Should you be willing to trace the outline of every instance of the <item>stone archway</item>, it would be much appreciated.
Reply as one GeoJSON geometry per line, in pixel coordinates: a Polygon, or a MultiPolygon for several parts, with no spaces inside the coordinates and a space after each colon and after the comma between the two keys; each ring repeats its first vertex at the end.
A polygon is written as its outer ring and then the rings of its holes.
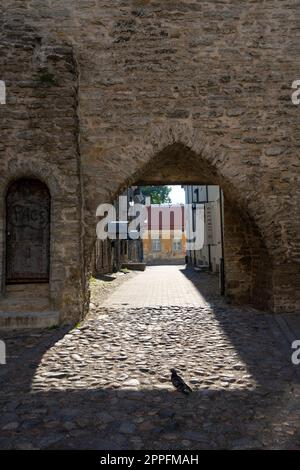
{"type": "Polygon", "coordinates": [[[199,156],[188,147],[180,143],[175,143],[168,146],[156,155],[138,174],[135,184],[157,184],[161,183],[180,184],[218,184],[224,192],[225,204],[224,210],[225,222],[224,240],[226,281],[226,295],[236,303],[250,304],[263,309],[272,309],[272,268],[273,262],[259,228],[247,207],[242,193],[239,189],[238,180],[236,185],[218,169],[218,165],[213,163],[205,157],[204,150],[199,156]]]}
{"type": "MultiPolygon", "coordinates": [[[[137,162],[132,173],[127,177],[125,182],[115,191],[113,185],[109,184],[110,194],[104,202],[109,202],[128,185],[165,184],[217,184],[223,189],[225,201],[225,244],[226,295],[235,303],[242,304],[250,304],[258,308],[274,310],[273,285],[273,260],[263,234],[263,230],[247,202],[251,195],[251,189],[247,190],[242,178],[231,174],[232,168],[226,165],[226,156],[217,145],[210,145],[202,139],[199,144],[199,133],[194,133],[184,126],[178,126],[176,130],[172,129],[164,135],[162,141],[151,149],[154,155],[149,152],[149,145],[144,145],[144,154],[136,148],[135,151],[139,151],[139,157],[133,158],[134,152],[129,152],[133,161],[137,162]]],[[[125,170],[125,163],[131,160],[119,159],[119,171],[125,170]]],[[[86,194],[88,205],[90,197],[86,194]]],[[[262,205],[262,200],[256,203],[262,205]]]]}
{"type": "MultiPolygon", "coordinates": [[[[223,188],[227,203],[229,225],[236,228],[228,239],[227,256],[232,267],[229,286],[235,298],[269,298],[268,305],[274,312],[295,311],[300,308],[299,203],[298,111],[290,102],[290,85],[299,72],[293,48],[289,47],[292,31],[285,7],[270,1],[259,8],[253,3],[242,9],[237,2],[228,2],[217,9],[210,3],[196,7],[191,3],[178,12],[177,4],[157,7],[150,1],[137,10],[129,3],[120,9],[101,4],[84,11],[84,21],[88,36],[82,37],[82,4],[78,0],[75,7],[63,9],[59,22],[53,21],[52,6],[47,9],[43,3],[37,11],[6,7],[4,13],[2,68],[11,77],[10,96],[15,107],[1,107],[1,119],[0,201],[0,288],[3,295],[4,229],[3,191],[12,178],[34,175],[41,178],[57,180],[58,192],[50,185],[55,218],[54,241],[55,260],[52,271],[51,296],[60,313],[60,321],[78,321],[87,310],[89,262],[95,237],[95,213],[98,205],[112,200],[122,189],[140,179],[150,163],[170,149],[183,148],[181,172],[172,182],[179,182],[185,173],[187,183],[205,176],[209,182],[215,182],[223,188]],[[251,29],[244,19],[249,16],[267,32],[266,37],[258,40],[259,30],[251,29]],[[15,23],[6,18],[25,18],[31,33],[20,24],[18,38],[14,35],[15,23]],[[273,27],[269,30],[269,13],[272,3],[277,13],[272,19],[273,27]],[[188,154],[194,164],[187,170],[184,165],[188,154]],[[216,29],[214,19],[217,15],[224,27],[216,29]],[[201,38],[195,41],[195,33],[201,31],[201,38]],[[96,22],[104,14],[107,22],[96,22]],[[277,31],[285,31],[284,42],[277,31]],[[273,43],[272,55],[266,44],[273,43]]],[[[160,169],[165,183],[173,161],[160,169]]],[[[296,18],[294,1],[289,4],[290,16],[296,18]]]]}

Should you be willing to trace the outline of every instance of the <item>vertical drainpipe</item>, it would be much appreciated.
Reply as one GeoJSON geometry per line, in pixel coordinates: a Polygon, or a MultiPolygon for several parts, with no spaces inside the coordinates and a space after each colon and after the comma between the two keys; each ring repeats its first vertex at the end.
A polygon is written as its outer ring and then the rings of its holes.
{"type": "MultiPolygon", "coordinates": [[[[194,185],[192,185],[191,188],[191,194],[192,212],[192,228],[194,234],[196,227],[195,222],[196,224],[195,217],[194,199],[194,185]]],[[[196,250],[194,249],[193,253],[193,257],[194,261],[193,262],[194,266],[197,266],[197,259],[196,250]]],[[[192,253],[191,256],[192,258],[192,253]]]]}
{"type": "Polygon", "coordinates": [[[224,253],[224,231],[223,210],[223,195],[221,187],[219,187],[220,212],[221,238],[221,257],[222,255],[220,262],[220,291],[221,295],[225,295],[225,274],[224,253]]]}
{"type": "MultiPolygon", "coordinates": [[[[208,246],[208,256],[209,260],[208,258],[209,264],[209,271],[211,271],[211,247],[209,243],[208,246]]],[[[208,193],[208,185],[206,185],[206,200],[207,204],[209,202],[208,193]]]]}
{"type": "Polygon", "coordinates": [[[116,210],[117,230],[115,244],[116,247],[115,254],[116,259],[115,257],[116,270],[119,271],[120,267],[120,241],[119,230],[120,228],[118,223],[119,221],[120,216],[119,205],[119,199],[117,199],[116,206],[116,210]]]}

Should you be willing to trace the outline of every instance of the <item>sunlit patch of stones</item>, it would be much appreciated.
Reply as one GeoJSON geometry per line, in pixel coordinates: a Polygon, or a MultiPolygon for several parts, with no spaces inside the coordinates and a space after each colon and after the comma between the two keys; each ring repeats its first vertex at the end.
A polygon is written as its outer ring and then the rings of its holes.
{"type": "Polygon", "coordinates": [[[299,407],[300,388],[292,366],[283,347],[283,337],[271,325],[271,317],[251,310],[213,305],[209,307],[113,308],[96,308],[80,327],[69,330],[11,333],[6,338],[11,356],[6,375],[0,378],[0,401],[2,413],[0,417],[0,448],[23,449],[158,449],[230,449],[299,448],[299,407]],[[170,367],[175,367],[194,390],[189,398],[176,391],[170,383],[170,367]]]}
{"type": "Polygon", "coordinates": [[[183,374],[195,390],[204,389],[239,389],[256,387],[255,379],[247,369],[247,365],[240,356],[239,352],[220,324],[216,317],[209,308],[166,308],[110,309],[84,323],[83,326],[71,331],[45,354],[35,375],[32,386],[33,391],[61,387],[66,389],[86,387],[93,388],[128,388],[132,389],[155,388],[172,390],[170,380],[170,368],[175,367],[183,374]]]}

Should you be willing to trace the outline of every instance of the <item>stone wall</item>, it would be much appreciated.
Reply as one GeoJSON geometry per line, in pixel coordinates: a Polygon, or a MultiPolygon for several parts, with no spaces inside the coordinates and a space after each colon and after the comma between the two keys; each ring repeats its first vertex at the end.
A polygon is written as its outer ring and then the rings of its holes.
{"type": "MultiPolygon", "coordinates": [[[[95,237],[95,210],[98,204],[111,200],[128,185],[143,182],[220,184],[232,214],[236,213],[242,243],[235,248],[248,246],[232,266],[227,262],[227,272],[241,273],[242,284],[228,284],[228,295],[253,301],[258,287],[263,285],[264,306],[277,311],[295,310],[300,307],[299,146],[299,107],[293,105],[290,98],[292,81],[300,78],[299,50],[300,8],[294,0],[208,1],[185,0],[181,1],[117,0],[112,3],[101,0],[7,0],[0,7],[2,33],[9,45],[3,39],[2,50],[10,51],[1,69],[2,79],[9,80],[10,104],[0,114],[6,121],[4,135],[9,134],[10,146],[1,138],[1,176],[6,178],[10,159],[18,159],[22,165],[28,159],[41,165],[44,158],[63,188],[56,211],[61,219],[63,204],[67,204],[74,231],[71,238],[62,240],[58,248],[65,253],[58,268],[60,286],[58,298],[71,299],[76,305],[74,316],[78,316],[83,304],[81,285],[86,294],[88,268],[95,237]],[[52,72],[58,76],[61,88],[41,86],[43,99],[32,82],[31,71],[36,59],[50,47],[60,47],[59,60],[50,59],[52,72]],[[28,138],[17,129],[31,125],[27,94],[33,95],[36,103],[50,103],[35,122],[34,141],[40,142],[38,149],[31,145],[26,152],[28,138]],[[53,107],[56,91],[63,91],[63,103],[53,107]],[[77,97],[68,85],[78,81],[77,97]],[[28,45],[28,38],[40,44],[36,49],[28,45]],[[84,227],[79,223],[83,207],[84,227]],[[8,120],[7,113],[20,116],[8,120]],[[27,79],[17,86],[22,74],[27,79]],[[84,251],[80,259],[80,245],[84,251]]],[[[61,299],[64,313],[69,317],[68,309],[61,299]]],[[[235,256],[227,248],[227,260],[235,256]]]]}
{"type": "MultiPolygon", "coordinates": [[[[0,106],[0,130],[1,136],[0,151],[0,282],[2,299],[6,295],[5,276],[6,267],[5,258],[5,202],[7,189],[10,183],[18,178],[29,177],[37,178],[47,183],[51,196],[51,254],[49,292],[52,309],[61,311],[61,320],[76,320],[82,313],[83,292],[82,285],[81,231],[82,209],[80,182],[80,165],[78,147],[77,102],[77,75],[72,48],[44,45],[33,38],[20,38],[12,42],[9,37],[1,41],[0,68],[6,81],[7,91],[7,106],[0,106]]],[[[28,294],[28,288],[25,284],[24,289],[28,294]]]]}

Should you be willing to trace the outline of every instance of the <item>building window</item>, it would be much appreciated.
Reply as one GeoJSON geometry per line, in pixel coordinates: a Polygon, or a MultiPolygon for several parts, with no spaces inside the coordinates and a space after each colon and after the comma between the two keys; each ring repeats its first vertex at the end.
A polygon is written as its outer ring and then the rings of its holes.
{"type": "Polygon", "coordinates": [[[161,243],[159,239],[153,239],[152,242],[152,251],[158,252],[161,251],[161,243]]]}
{"type": "Polygon", "coordinates": [[[173,240],[173,251],[176,252],[181,252],[182,250],[182,244],[181,240],[173,240]]]}

